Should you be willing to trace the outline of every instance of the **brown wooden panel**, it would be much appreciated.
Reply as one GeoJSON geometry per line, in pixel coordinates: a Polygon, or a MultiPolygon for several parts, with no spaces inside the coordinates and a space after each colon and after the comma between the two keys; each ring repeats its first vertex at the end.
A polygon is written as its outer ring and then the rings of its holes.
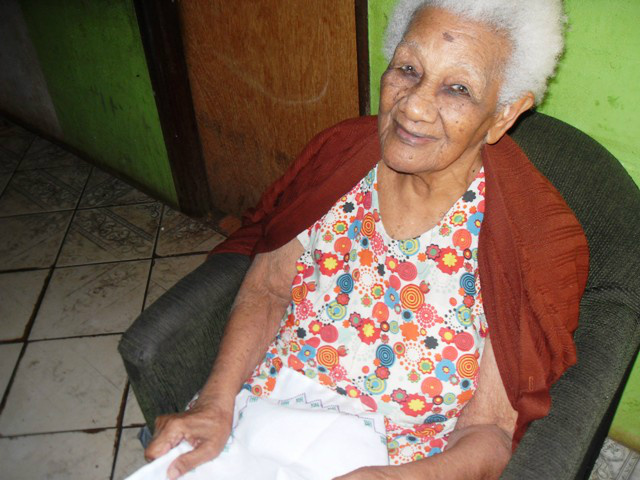
{"type": "Polygon", "coordinates": [[[354,1],[337,0],[189,0],[179,3],[184,46],[196,115],[213,203],[216,208],[235,214],[254,204],[265,187],[281,174],[312,136],[322,129],[359,113],[354,1]]]}

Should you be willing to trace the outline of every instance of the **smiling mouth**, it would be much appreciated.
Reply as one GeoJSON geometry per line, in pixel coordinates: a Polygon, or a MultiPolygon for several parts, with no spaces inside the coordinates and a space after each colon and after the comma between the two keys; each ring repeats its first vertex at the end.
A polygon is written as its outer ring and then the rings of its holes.
{"type": "Polygon", "coordinates": [[[425,135],[410,131],[406,129],[395,120],[395,131],[400,140],[410,145],[421,145],[433,142],[436,140],[436,137],[429,135],[425,135]]]}

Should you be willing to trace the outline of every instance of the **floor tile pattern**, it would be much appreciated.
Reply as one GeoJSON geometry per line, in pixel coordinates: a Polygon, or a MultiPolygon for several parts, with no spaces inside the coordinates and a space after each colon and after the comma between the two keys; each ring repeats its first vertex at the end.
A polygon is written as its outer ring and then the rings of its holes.
{"type": "Polygon", "coordinates": [[[0,216],[74,209],[79,199],[90,170],[89,165],[80,167],[61,167],[46,169],[19,171],[15,173],[3,193],[0,203],[0,216]]]}
{"type": "Polygon", "coordinates": [[[62,268],[57,269],[53,274],[32,330],[30,339],[54,338],[124,332],[140,313],[149,273],[150,260],[144,261],[122,262],[62,268]]]}
{"type": "Polygon", "coordinates": [[[121,335],[145,307],[207,258],[203,253],[225,238],[220,233],[163,205],[111,175],[88,164],[58,146],[0,118],[0,399],[0,479],[122,479],[145,463],[136,434],[145,421],[129,384],[116,347],[121,335]]]}
{"type": "Polygon", "coordinates": [[[71,211],[13,216],[0,218],[0,264],[4,270],[35,268],[46,268],[53,265],[73,214],[71,211]]]}
{"type": "Polygon", "coordinates": [[[599,457],[592,471],[590,480],[640,480],[640,454],[610,439],[606,439],[599,457]]]}
{"type": "Polygon", "coordinates": [[[113,452],[116,430],[110,429],[95,433],[77,432],[70,432],[31,436],[0,439],[0,462],[3,478],[9,480],[38,480],[43,479],[52,480],[109,479],[111,473],[113,452]]]}
{"type": "Polygon", "coordinates": [[[58,265],[63,266],[102,262],[151,258],[153,251],[157,228],[160,218],[161,204],[157,202],[130,206],[116,206],[77,211],[61,251],[58,265]]]}
{"type": "Polygon", "coordinates": [[[25,330],[34,312],[34,308],[44,286],[45,281],[49,274],[49,270],[34,270],[0,274],[0,339],[7,340],[19,340],[24,336],[25,330]]]}
{"type": "Polygon", "coordinates": [[[94,169],[87,183],[84,195],[80,203],[80,208],[90,208],[115,205],[121,205],[150,202],[154,200],[126,183],[98,169],[94,169]]]}
{"type": "Polygon", "coordinates": [[[30,146],[25,155],[18,168],[20,170],[57,167],[77,167],[85,163],[76,156],[62,148],[42,138],[36,138],[30,146]]]}

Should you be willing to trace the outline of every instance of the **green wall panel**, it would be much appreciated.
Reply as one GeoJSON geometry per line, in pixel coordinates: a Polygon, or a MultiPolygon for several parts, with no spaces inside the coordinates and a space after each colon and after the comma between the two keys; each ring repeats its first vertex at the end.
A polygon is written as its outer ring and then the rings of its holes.
{"type": "MultiPolygon", "coordinates": [[[[566,42],[567,51],[560,64],[556,78],[551,82],[547,99],[539,110],[562,120],[582,130],[600,142],[620,160],[635,180],[640,185],[640,89],[638,83],[640,76],[640,33],[637,23],[640,18],[640,0],[566,0],[565,5],[570,21],[566,42]]],[[[369,33],[371,92],[371,111],[376,114],[379,104],[379,78],[387,65],[381,51],[383,34],[395,0],[370,0],[369,5],[369,33]]]]}
{"type": "Polygon", "coordinates": [[[176,194],[148,72],[132,0],[21,0],[20,4],[43,70],[62,130],[62,140],[83,152],[96,161],[145,187],[149,192],[171,204],[177,204],[176,194]]]}
{"type": "Polygon", "coordinates": [[[566,0],[565,5],[570,21],[566,42],[566,53],[560,64],[557,76],[551,82],[547,99],[539,110],[577,127],[597,140],[622,162],[636,182],[640,185],[640,90],[638,86],[640,75],[640,32],[637,25],[640,18],[640,0],[566,0]]]}
{"type": "Polygon", "coordinates": [[[377,114],[379,108],[380,78],[382,74],[387,67],[387,62],[382,52],[384,40],[384,31],[396,0],[370,0],[368,3],[368,18],[370,73],[370,92],[371,98],[370,102],[372,114],[377,114]]]}

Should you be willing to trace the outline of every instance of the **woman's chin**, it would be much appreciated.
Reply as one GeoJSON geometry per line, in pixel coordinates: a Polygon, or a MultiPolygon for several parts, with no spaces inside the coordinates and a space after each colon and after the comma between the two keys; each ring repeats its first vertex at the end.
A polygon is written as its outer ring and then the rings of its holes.
{"type": "Polygon", "coordinates": [[[383,152],[382,161],[386,167],[398,173],[408,174],[412,174],[428,172],[434,170],[436,166],[435,162],[432,161],[430,156],[405,154],[401,155],[383,152]]]}

